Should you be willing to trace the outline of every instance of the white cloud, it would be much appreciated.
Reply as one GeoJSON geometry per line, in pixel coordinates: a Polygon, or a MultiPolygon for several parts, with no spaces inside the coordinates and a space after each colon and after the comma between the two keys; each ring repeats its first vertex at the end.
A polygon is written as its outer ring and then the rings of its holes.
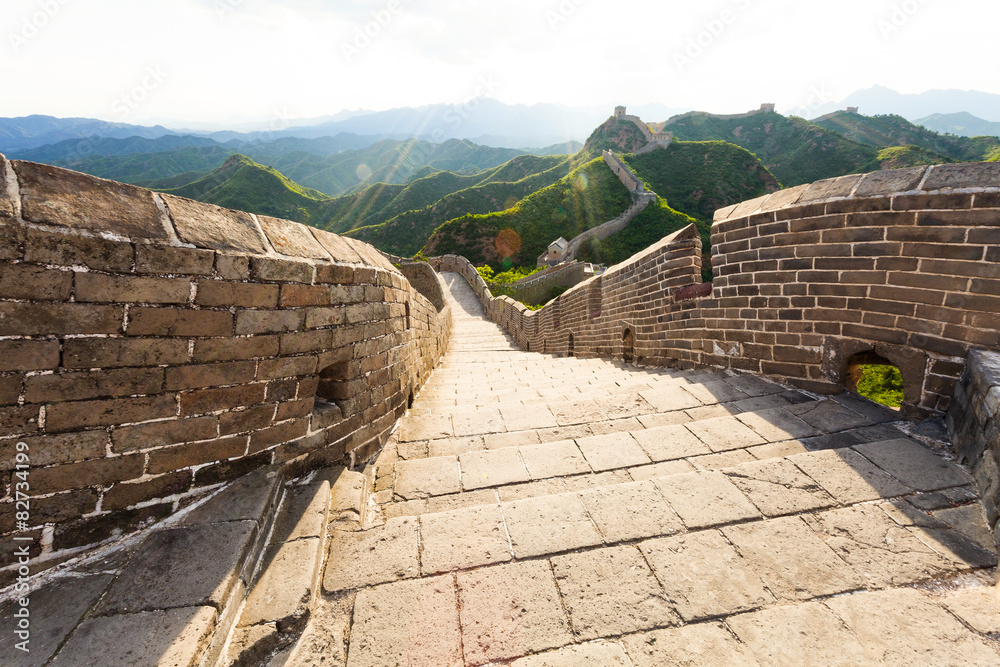
{"type": "Polygon", "coordinates": [[[0,116],[40,113],[116,118],[116,103],[133,93],[153,67],[168,74],[129,114],[130,123],[158,117],[194,121],[324,115],[345,108],[384,108],[464,101],[474,94],[479,77],[490,76],[501,82],[495,97],[510,103],[554,102],[575,105],[660,103],[722,112],[743,111],[770,100],[785,108],[804,105],[820,91],[835,100],[876,83],[905,92],[955,87],[1000,93],[993,33],[1000,17],[1000,3],[987,0],[843,0],[835,4],[813,0],[715,0],[705,3],[652,0],[157,0],[6,0],[0,27],[0,69],[16,73],[16,92],[0,99],[0,116]],[[691,61],[679,67],[678,55],[691,61]]]}

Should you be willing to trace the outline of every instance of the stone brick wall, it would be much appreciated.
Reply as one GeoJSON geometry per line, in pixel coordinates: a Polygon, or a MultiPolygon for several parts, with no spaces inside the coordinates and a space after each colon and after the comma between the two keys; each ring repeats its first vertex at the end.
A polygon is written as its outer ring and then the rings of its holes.
{"type": "MultiPolygon", "coordinates": [[[[403,274],[370,246],[291,222],[229,210],[42,165],[0,160],[0,470],[5,474],[0,511],[0,568],[13,561],[7,535],[17,527],[12,484],[17,443],[27,443],[31,502],[28,526],[52,558],[63,551],[91,545],[169,514],[214,486],[261,466],[284,463],[294,473],[330,463],[357,464],[373,456],[446,349],[452,316],[439,297],[435,303],[413,288],[403,274]]],[[[430,294],[438,279],[428,271],[420,280],[430,294]]]]}
{"type": "Polygon", "coordinates": [[[955,400],[947,416],[947,424],[960,461],[970,466],[977,483],[990,526],[994,529],[994,534],[1000,537],[1000,353],[981,350],[975,350],[970,353],[965,370],[962,374],[956,389],[955,400]]]}
{"type": "MultiPolygon", "coordinates": [[[[527,311],[508,299],[496,299],[480,290],[491,316],[531,350],[568,354],[571,334],[573,355],[628,356],[648,365],[729,367],[766,374],[816,392],[839,392],[846,386],[852,359],[877,357],[899,366],[904,377],[907,413],[947,412],[968,352],[973,348],[1000,349],[1000,163],[924,167],[841,177],[774,193],[718,211],[712,234],[712,262],[716,277],[709,297],[699,298],[701,243],[693,226],[671,236],[599,277],[580,284],[538,312],[527,311]]],[[[459,258],[436,259],[437,266],[466,272],[459,258]]]]}

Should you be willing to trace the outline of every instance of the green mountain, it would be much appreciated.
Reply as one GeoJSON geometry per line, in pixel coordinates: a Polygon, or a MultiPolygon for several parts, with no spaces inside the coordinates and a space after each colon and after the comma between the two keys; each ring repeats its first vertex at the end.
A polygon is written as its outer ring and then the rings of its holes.
{"type": "Polygon", "coordinates": [[[714,213],[717,209],[779,190],[778,181],[752,153],[735,145],[721,141],[691,142],[674,141],[668,148],[655,150],[642,155],[625,155],[625,161],[650,189],[658,193],[659,198],[635,218],[628,227],[602,241],[594,241],[584,246],[578,254],[579,260],[609,264],[621,262],[671,233],[694,222],[701,233],[706,255],[711,247],[710,232],[714,213]]]}
{"type": "Polygon", "coordinates": [[[948,157],[920,147],[912,146],[894,146],[881,149],[876,157],[882,170],[897,169],[916,166],[949,163],[957,161],[948,157]]]}
{"type": "Polygon", "coordinates": [[[865,116],[855,113],[840,111],[812,121],[816,125],[839,133],[848,138],[861,143],[877,147],[912,146],[944,156],[950,161],[982,161],[990,146],[1000,149],[1000,139],[993,137],[982,137],[972,138],[940,134],[909,122],[901,116],[890,115],[865,116]]]}
{"type": "Polygon", "coordinates": [[[1000,136],[1000,122],[994,122],[985,120],[967,112],[959,112],[948,114],[935,114],[913,121],[918,125],[925,127],[930,130],[944,134],[952,134],[966,137],[987,136],[1000,136]]]}
{"type": "Polygon", "coordinates": [[[231,208],[307,223],[312,223],[323,217],[323,209],[332,200],[326,195],[293,182],[274,169],[257,163],[245,156],[237,154],[231,157],[218,169],[193,183],[163,191],[168,193],[231,208]]]}
{"type": "Polygon", "coordinates": [[[785,187],[789,187],[836,176],[878,169],[876,147],[851,140],[835,131],[811,124],[800,118],[783,116],[774,112],[763,112],[740,118],[717,117],[706,113],[696,113],[681,117],[667,125],[664,129],[674,133],[675,139],[691,141],[722,140],[741,146],[754,153],[785,187]]]}
{"type": "Polygon", "coordinates": [[[150,187],[151,181],[192,173],[203,175],[221,166],[235,151],[225,147],[216,145],[207,147],[188,147],[172,150],[112,156],[91,156],[73,159],[54,160],[48,163],[58,166],[117,181],[150,187]]]}

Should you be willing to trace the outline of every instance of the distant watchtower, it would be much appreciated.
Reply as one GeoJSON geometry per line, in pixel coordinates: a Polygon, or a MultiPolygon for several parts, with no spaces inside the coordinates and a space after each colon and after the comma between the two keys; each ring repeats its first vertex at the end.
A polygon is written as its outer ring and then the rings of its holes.
{"type": "Polygon", "coordinates": [[[627,112],[626,111],[626,107],[624,106],[616,106],[615,109],[615,117],[619,118],[625,116],[627,112]]]}
{"type": "Polygon", "coordinates": [[[849,113],[858,114],[859,112],[859,107],[847,107],[845,112],[849,113]]]}
{"type": "Polygon", "coordinates": [[[760,108],[760,112],[767,113],[774,113],[776,105],[773,103],[763,103],[760,108]]]}

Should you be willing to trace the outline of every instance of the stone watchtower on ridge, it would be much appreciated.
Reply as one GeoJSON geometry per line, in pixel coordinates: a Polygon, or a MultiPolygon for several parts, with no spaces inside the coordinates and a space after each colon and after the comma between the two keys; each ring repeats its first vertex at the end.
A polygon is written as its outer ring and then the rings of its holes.
{"type": "Polygon", "coordinates": [[[620,105],[615,107],[615,110],[614,114],[617,119],[626,115],[627,115],[627,111],[626,106],[620,105]]]}

